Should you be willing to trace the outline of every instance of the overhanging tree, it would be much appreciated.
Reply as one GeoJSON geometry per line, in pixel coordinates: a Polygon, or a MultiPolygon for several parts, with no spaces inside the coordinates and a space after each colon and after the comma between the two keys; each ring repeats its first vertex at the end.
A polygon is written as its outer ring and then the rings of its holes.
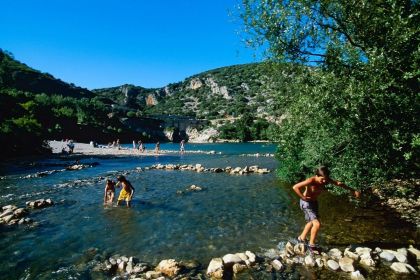
{"type": "Polygon", "coordinates": [[[420,134],[419,129],[420,29],[420,1],[372,0],[352,0],[348,1],[328,0],[315,1],[301,0],[282,1],[262,0],[243,0],[241,14],[247,29],[247,43],[266,48],[269,59],[297,63],[305,66],[294,68],[293,79],[279,95],[279,101],[285,105],[287,117],[274,139],[280,142],[278,157],[281,161],[280,176],[290,181],[296,180],[303,171],[320,163],[331,165],[336,175],[360,188],[376,181],[398,177],[418,177],[419,143],[420,134]]]}

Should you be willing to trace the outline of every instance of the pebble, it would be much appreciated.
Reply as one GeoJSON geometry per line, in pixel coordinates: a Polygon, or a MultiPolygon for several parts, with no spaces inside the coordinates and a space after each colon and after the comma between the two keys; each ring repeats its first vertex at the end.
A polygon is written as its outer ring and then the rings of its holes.
{"type": "Polygon", "coordinates": [[[277,260],[273,260],[271,263],[272,267],[277,271],[281,271],[283,269],[283,265],[280,261],[276,259],[277,260]]]}
{"type": "Polygon", "coordinates": [[[354,260],[348,257],[344,257],[339,260],[339,265],[342,271],[343,270],[345,272],[354,272],[355,270],[353,264],[354,260]]]}
{"type": "Polygon", "coordinates": [[[328,268],[329,268],[334,271],[338,270],[340,266],[339,265],[336,261],[332,260],[328,260],[327,263],[328,268]]]}

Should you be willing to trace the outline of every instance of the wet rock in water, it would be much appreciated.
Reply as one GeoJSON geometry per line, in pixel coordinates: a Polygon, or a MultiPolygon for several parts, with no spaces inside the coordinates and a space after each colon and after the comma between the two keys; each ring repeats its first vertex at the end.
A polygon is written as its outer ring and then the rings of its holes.
{"type": "Polygon", "coordinates": [[[277,260],[273,260],[271,263],[271,266],[277,271],[281,271],[283,269],[283,265],[280,261],[276,259],[277,260]]]}
{"type": "Polygon", "coordinates": [[[315,260],[317,267],[322,268],[324,265],[324,263],[322,259],[318,257],[318,258],[315,259],[315,260]]]}
{"type": "Polygon", "coordinates": [[[376,264],[374,260],[372,258],[369,252],[364,254],[360,255],[360,259],[359,263],[364,266],[369,267],[374,267],[376,264]]]}
{"type": "Polygon", "coordinates": [[[232,268],[234,273],[237,274],[241,272],[242,272],[248,268],[247,265],[238,263],[234,264],[232,268]]]}
{"type": "Polygon", "coordinates": [[[118,270],[121,271],[125,271],[126,266],[127,264],[126,262],[121,260],[121,262],[119,262],[118,266],[118,270]]]}
{"type": "Polygon", "coordinates": [[[125,256],[122,256],[121,259],[123,262],[128,262],[129,260],[129,258],[125,256]]]}
{"type": "Polygon", "coordinates": [[[339,261],[342,257],[342,252],[338,249],[334,248],[334,249],[329,250],[328,255],[330,258],[336,261],[339,261]]]}
{"type": "MultiPolygon", "coordinates": [[[[270,259],[275,259],[279,258],[281,254],[278,250],[272,248],[268,250],[263,253],[264,256],[270,259]]],[[[292,247],[292,253],[293,251],[293,245],[292,247]]]]}
{"type": "Polygon", "coordinates": [[[357,270],[357,271],[352,272],[350,276],[351,279],[354,280],[365,280],[365,277],[360,273],[361,272],[357,270]]]}
{"type": "Polygon", "coordinates": [[[415,248],[411,245],[410,245],[408,250],[408,254],[416,259],[417,262],[420,262],[420,250],[419,250],[415,248]]]}
{"type": "Polygon", "coordinates": [[[306,253],[305,246],[303,243],[298,243],[300,244],[296,244],[293,249],[294,253],[298,255],[304,255],[306,253]]]}
{"type": "Polygon", "coordinates": [[[5,210],[3,213],[0,214],[0,218],[3,218],[7,216],[15,214],[14,213],[14,211],[10,209],[5,210]]]}
{"type": "Polygon", "coordinates": [[[5,205],[7,206],[3,206],[2,209],[4,211],[9,210],[13,211],[18,208],[16,207],[18,206],[12,205],[5,205]]]}
{"type": "Polygon", "coordinates": [[[23,208],[19,208],[15,210],[14,211],[13,213],[16,218],[20,218],[28,214],[27,210],[23,208]]]}
{"type": "Polygon", "coordinates": [[[354,260],[348,257],[344,257],[339,260],[339,265],[342,271],[343,270],[345,272],[354,272],[355,269],[354,268],[353,264],[354,260]]]}
{"type": "Polygon", "coordinates": [[[204,188],[196,185],[191,185],[188,189],[187,187],[187,191],[193,191],[193,192],[195,191],[196,192],[204,190],[202,189],[204,188]]]}
{"type": "Polygon", "coordinates": [[[371,248],[365,247],[357,247],[355,250],[356,252],[359,256],[367,254],[371,255],[370,254],[372,250],[371,248]]]}
{"type": "Polygon", "coordinates": [[[267,168],[260,168],[262,169],[258,169],[256,173],[261,174],[266,174],[270,172],[267,168]]]}
{"type": "Polygon", "coordinates": [[[157,279],[162,276],[162,273],[157,271],[147,271],[146,274],[146,278],[149,279],[157,279]]]}
{"type": "Polygon", "coordinates": [[[316,264],[312,256],[310,255],[309,255],[305,257],[304,262],[305,265],[310,267],[314,267],[316,264]]]}
{"type": "Polygon", "coordinates": [[[162,260],[158,265],[156,268],[156,270],[167,276],[172,277],[178,275],[181,269],[181,268],[180,264],[173,259],[170,259],[166,260],[162,260]]]}
{"type": "Polygon", "coordinates": [[[224,274],[224,266],[222,258],[213,258],[210,262],[208,267],[207,270],[206,274],[211,277],[218,278],[223,278],[224,274]]]}
{"type": "MultiPolygon", "coordinates": [[[[407,264],[399,262],[394,262],[393,264],[392,262],[391,269],[394,271],[398,273],[410,273],[410,271],[407,264]]],[[[414,271],[414,268],[413,269],[414,271]]]]}
{"type": "Polygon", "coordinates": [[[383,251],[391,254],[394,255],[398,262],[405,263],[407,263],[407,256],[400,252],[392,250],[385,250],[383,251]]]}
{"type": "Polygon", "coordinates": [[[244,262],[241,258],[234,254],[226,254],[222,259],[224,264],[227,266],[232,266],[237,263],[244,263],[244,262]]]}
{"type": "Polygon", "coordinates": [[[385,251],[384,251],[379,254],[380,259],[381,259],[388,262],[392,262],[395,258],[395,257],[392,253],[385,251]]]}
{"type": "Polygon", "coordinates": [[[126,266],[125,271],[126,269],[126,272],[130,274],[133,270],[133,263],[130,261],[129,261],[126,266]]]}
{"type": "Polygon", "coordinates": [[[256,262],[256,256],[253,252],[249,251],[246,251],[245,253],[248,258],[248,259],[250,262],[252,264],[256,262]]]}
{"type": "Polygon", "coordinates": [[[216,173],[220,173],[225,171],[221,168],[215,168],[213,172],[216,173]]]}
{"type": "Polygon", "coordinates": [[[287,242],[285,247],[286,253],[290,255],[291,256],[295,255],[294,254],[294,249],[293,245],[289,242],[287,242]]]}
{"type": "Polygon", "coordinates": [[[37,199],[39,200],[31,201],[27,201],[26,204],[28,207],[38,209],[48,207],[54,205],[54,202],[50,199],[37,199]]]}
{"type": "Polygon", "coordinates": [[[13,218],[14,216],[15,215],[12,214],[8,215],[2,218],[2,220],[5,222],[3,223],[9,224],[13,218]]]}
{"type": "Polygon", "coordinates": [[[349,248],[346,248],[344,252],[344,256],[348,257],[356,261],[359,260],[359,255],[355,253],[351,252],[349,248]]]}
{"type": "Polygon", "coordinates": [[[244,262],[248,260],[248,256],[244,253],[236,253],[235,255],[237,256],[244,262]]]}
{"type": "Polygon", "coordinates": [[[332,260],[328,260],[327,263],[327,267],[332,270],[335,271],[337,271],[339,269],[339,265],[336,261],[332,260]]]}

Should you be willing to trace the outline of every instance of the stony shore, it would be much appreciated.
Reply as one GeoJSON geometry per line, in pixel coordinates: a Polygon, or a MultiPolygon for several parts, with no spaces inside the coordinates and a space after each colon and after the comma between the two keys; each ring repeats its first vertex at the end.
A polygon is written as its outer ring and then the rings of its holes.
{"type": "MultiPolygon", "coordinates": [[[[87,266],[91,267],[92,273],[101,273],[115,280],[124,279],[157,279],[161,280],[170,279],[231,279],[245,276],[248,279],[273,279],[277,277],[281,279],[289,278],[288,276],[296,276],[296,271],[311,271],[319,276],[328,272],[330,279],[346,278],[362,280],[376,275],[393,275],[396,280],[402,275],[412,275],[412,279],[416,278],[420,269],[420,251],[411,245],[407,248],[388,249],[361,247],[347,247],[343,251],[335,248],[320,253],[308,251],[303,243],[296,243],[288,242],[281,248],[271,249],[262,253],[255,253],[249,250],[237,253],[231,253],[211,259],[208,265],[203,265],[196,261],[178,261],[174,259],[166,259],[161,261],[156,265],[141,261],[135,256],[128,257],[119,255],[105,256],[98,256],[87,266]]],[[[305,277],[301,272],[299,277],[305,277]]]]}

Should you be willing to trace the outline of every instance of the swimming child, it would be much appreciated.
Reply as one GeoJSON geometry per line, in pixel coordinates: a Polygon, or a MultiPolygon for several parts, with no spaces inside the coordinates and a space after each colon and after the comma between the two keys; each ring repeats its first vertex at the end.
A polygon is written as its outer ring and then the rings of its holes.
{"type": "Polygon", "coordinates": [[[124,176],[121,175],[117,177],[118,183],[117,181],[116,187],[122,186],[122,189],[120,193],[117,201],[117,205],[120,205],[122,200],[125,200],[127,204],[127,207],[131,207],[131,201],[135,191],[134,187],[132,185],[124,176]]]}
{"type": "Polygon", "coordinates": [[[321,225],[319,219],[318,206],[317,197],[325,190],[325,185],[332,184],[352,192],[356,198],[360,198],[360,192],[354,190],[344,184],[329,177],[330,173],[327,167],[323,166],[317,168],[314,176],[294,185],[293,189],[300,198],[300,207],[305,215],[306,224],[302,232],[297,238],[299,243],[306,243],[306,237],[310,230],[310,239],[308,244],[310,252],[316,251],[317,249],[315,242],[316,237],[321,225]],[[302,192],[302,187],[305,190],[302,192]]]}
{"type": "Polygon", "coordinates": [[[115,193],[115,182],[111,180],[107,179],[106,182],[105,190],[104,195],[104,205],[108,204],[112,204],[114,199],[115,193]]]}

